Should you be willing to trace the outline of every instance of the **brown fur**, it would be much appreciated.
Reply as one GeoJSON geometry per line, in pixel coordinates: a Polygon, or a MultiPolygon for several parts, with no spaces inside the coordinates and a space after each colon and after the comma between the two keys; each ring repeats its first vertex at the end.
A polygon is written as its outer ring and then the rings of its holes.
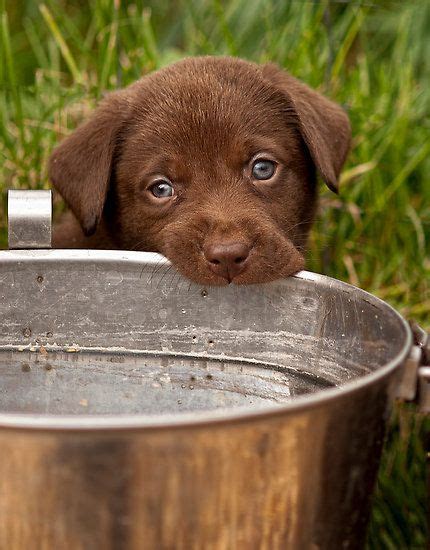
{"type": "Polygon", "coordinates": [[[187,277],[202,284],[217,285],[233,282],[239,284],[264,282],[293,274],[304,267],[303,251],[315,211],[317,170],[330,188],[336,191],[339,174],[349,149],[350,133],[348,118],[340,107],[273,65],[258,65],[234,58],[203,57],[189,58],[147,76],[125,89],[111,94],[100,105],[90,120],[62,142],[54,151],[50,160],[50,178],[74,214],[54,229],[54,247],[112,248],[161,252],[187,277]],[[239,244],[249,250],[249,255],[233,276],[221,275],[207,259],[207,248],[226,247],[239,244]],[[253,181],[250,172],[250,159],[260,151],[277,161],[277,172],[270,181],[253,181]],[[155,175],[167,176],[175,188],[175,198],[156,200],[147,189],[155,175]]]}

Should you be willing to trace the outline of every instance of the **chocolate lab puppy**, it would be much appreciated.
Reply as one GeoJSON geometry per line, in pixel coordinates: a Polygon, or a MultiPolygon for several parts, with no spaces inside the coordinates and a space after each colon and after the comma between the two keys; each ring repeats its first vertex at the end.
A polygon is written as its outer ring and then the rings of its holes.
{"type": "Polygon", "coordinates": [[[223,57],[201,57],[186,59],[145,77],[125,89],[112,93],[100,105],[90,120],[63,141],[52,153],[49,169],[52,182],[74,214],[54,229],[54,246],[68,248],[104,248],[155,251],[165,255],[183,275],[201,284],[214,285],[260,283],[291,275],[304,268],[304,249],[316,206],[316,178],[318,173],[332,190],[337,191],[338,178],[350,145],[350,127],[347,116],[340,107],[272,64],[262,66],[238,59],[223,57]]]}

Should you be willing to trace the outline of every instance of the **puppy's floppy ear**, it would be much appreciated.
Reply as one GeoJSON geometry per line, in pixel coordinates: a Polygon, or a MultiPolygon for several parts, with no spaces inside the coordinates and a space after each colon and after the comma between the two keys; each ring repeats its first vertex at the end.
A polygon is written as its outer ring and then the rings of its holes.
{"type": "Polygon", "coordinates": [[[351,135],[351,130],[348,117],[341,107],[310,88],[306,85],[280,69],[275,64],[268,64],[262,67],[263,76],[284,95],[297,116],[299,129],[303,139],[307,146],[314,163],[328,187],[336,193],[338,190],[338,178],[350,147],[351,135]]]}
{"type": "Polygon", "coordinates": [[[87,123],[81,126],[62,142],[53,152],[49,161],[49,176],[54,186],[60,193],[79,221],[84,232],[88,236],[94,233],[101,218],[110,182],[113,160],[118,143],[120,129],[125,119],[127,107],[127,103],[122,96],[122,92],[115,92],[106,98],[100,105],[87,123]]]}

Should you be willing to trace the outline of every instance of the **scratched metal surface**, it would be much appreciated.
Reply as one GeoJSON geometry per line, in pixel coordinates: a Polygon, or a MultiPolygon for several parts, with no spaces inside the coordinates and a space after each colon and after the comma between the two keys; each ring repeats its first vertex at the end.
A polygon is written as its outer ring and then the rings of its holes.
{"type": "Polygon", "coordinates": [[[156,255],[126,252],[41,250],[0,252],[0,538],[0,548],[82,550],[227,550],[362,549],[372,492],[382,445],[384,428],[398,373],[410,348],[412,339],[406,323],[388,305],[365,293],[337,281],[309,273],[271,284],[255,287],[202,288],[185,281],[156,255]]]}
{"type": "Polygon", "coordinates": [[[293,397],[335,387],[360,378],[385,365],[401,353],[406,341],[404,322],[387,305],[359,290],[330,279],[310,274],[257,287],[204,288],[183,279],[160,256],[140,253],[55,251],[10,252],[0,253],[0,350],[0,371],[3,381],[0,390],[0,411],[64,414],[98,414],[183,412],[244,406],[261,407],[290,401],[293,397]]]}

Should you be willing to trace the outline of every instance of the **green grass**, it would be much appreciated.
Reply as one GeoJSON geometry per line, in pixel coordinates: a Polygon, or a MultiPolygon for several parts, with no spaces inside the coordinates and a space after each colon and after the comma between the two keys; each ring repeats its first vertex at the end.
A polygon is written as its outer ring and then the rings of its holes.
{"type": "MultiPolygon", "coordinates": [[[[321,186],[321,210],[311,240],[308,267],[362,287],[391,303],[407,318],[413,318],[430,329],[430,24],[430,3],[426,0],[391,1],[385,0],[317,1],[229,0],[127,2],[118,0],[67,1],[55,0],[20,0],[1,7],[0,48],[0,188],[47,188],[46,161],[54,145],[80,122],[106,90],[127,85],[143,74],[187,55],[212,54],[236,55],[261,62],[273,60],[348,108],[353,128],[354,146],[342,178],[341,195],[335,196],[321,186]]],[[[411,414],[411,407],[400,407],[390,432],[376,492],[369,534],[369,548],[424,548],[426,533],[425,516],[424,451],[420,440],[429,426],[411,414]]],[[[0,245],[6,245],[5,192],[0,202],[0,245]]]]}

